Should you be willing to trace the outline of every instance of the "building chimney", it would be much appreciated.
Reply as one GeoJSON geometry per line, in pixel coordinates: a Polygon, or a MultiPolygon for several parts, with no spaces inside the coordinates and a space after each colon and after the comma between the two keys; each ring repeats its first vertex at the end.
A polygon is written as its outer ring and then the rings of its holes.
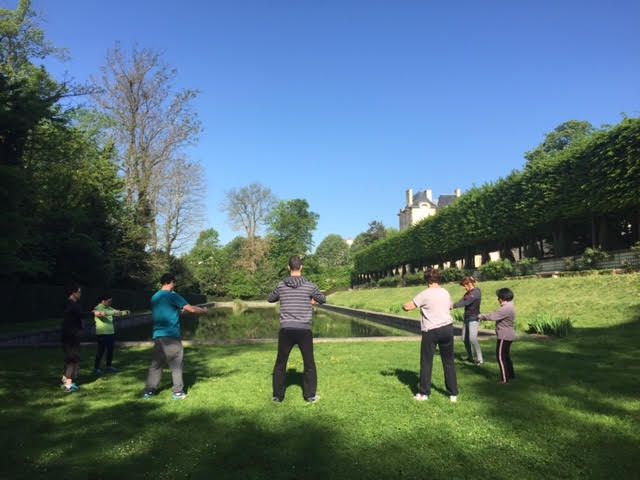
{"type": "Polygon", "coordinates": [[[413,203],[413,198],[412,189],[410,188],[406,190],[406,204],[407,206],[411,206],[413,203]]]}
{"type": "Polygon", "coordinates": [[[460,189],[458,188],[456,188],[455,191],[455,195],[456,197],[460,197],[461,193],[460,189]]]}
{"type": "Polygon", "coordinates": [[[432,190],[430,189],[426,189],[425,192],[426,198],[430,201],[432,201],[432,190]]]}

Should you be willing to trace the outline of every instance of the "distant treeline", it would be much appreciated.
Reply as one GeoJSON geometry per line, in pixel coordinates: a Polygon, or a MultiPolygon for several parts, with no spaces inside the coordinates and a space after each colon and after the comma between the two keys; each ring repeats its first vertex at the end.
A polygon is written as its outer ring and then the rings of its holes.
{"type": "Polygon", "coordinates": [[[486,258],[489,251],[499,251],[508,259],[516,247],[527,257],[564,256],[580,253],[586,247],[599,247],[605,250],[628,247],[640,239],[640,118],[626,118],[614,127],[596,131],[560,150],[530,156],[522,171],[515,171],[496,182],[469,190],[454,203],[403,232],[374,244],[355,256],[355,276],[370,274],[378,277],[409,264],[412,268],[463,260],[465,267],[472,268],[475,254],[482,254],[486,258]]]}
{"type": "MultiPolygon", "coordinates": [[[[0,323],[18,323],[35,320],[41,320],[49,318],[61,318],[66,300],[63,286],[35,284],[23,284],[16,282],[0,282],[0,301],[5,307],[5,314],[1,317],[0,323]]],[[[105,293],[110,293],[113,297],[113,304],[115,308],[142,311],[150,310],[150,301],[153,291],[139,291],[119,289],[106,290],[97,288],[83,287],[83,293],[80,302],[85,310],[92,309],[98,302],[98,296],[105,293]]],[[[187,293],[183,295],[190,303],[195,304],[205,303],[208,299],[203,295],[187,293]]]]}

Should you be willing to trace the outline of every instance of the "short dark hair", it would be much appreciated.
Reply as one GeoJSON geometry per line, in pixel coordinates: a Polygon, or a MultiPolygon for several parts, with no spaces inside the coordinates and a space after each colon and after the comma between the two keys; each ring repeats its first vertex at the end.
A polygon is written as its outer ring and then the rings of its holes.
{"type": "Polygon", "coordinates": [[[464,276],[461,280],[459,284],[463,286],[467,284],[475,284],[476,282],[476,281],[475,277],[471,276],[464,276]]]}
{"type": "Polygon", "coordinates": [[[441,274],[439,270],[437,269],[431,268],[427,268],[424,273],[424,279],[427,284],[429,284],[440,283],[441,279],[441,274]]]}
{"type": "Polygon", "coordinates": [[[497,298],[504,301],[512,301],[514,297],[514,295],[512,291],[508,288],[501,288],[496,291],[497,298]]]}
{"type": "Polygon", "coordinates": [[[79,284],[75,282],[70,282],[65,285],[65,293],[67,297],[76,292],[81,288],[79,284]]]}
{"type": "Polygon", "coordinates": [[[291,256],[288,261],[288,265],[290,269],[294,271],[298,271],[302,267],[302,263],[300,258],[297,256],[291,256]]]}
{"type": "Polygon", "coordinates": [[[107,300],[113,298],[113,295],[109,292],[103,292],[102,294],[98,296],[97,302],[100,303],[105,300],[107,300]]]}
{"type": "Polygon", "coordinates": [[[169,273],[166,273],[162,275],[160,279],[160,284],[162,285],[166,285],[170,283],[175,281],[175,278],[173,274],[169,273]]]}

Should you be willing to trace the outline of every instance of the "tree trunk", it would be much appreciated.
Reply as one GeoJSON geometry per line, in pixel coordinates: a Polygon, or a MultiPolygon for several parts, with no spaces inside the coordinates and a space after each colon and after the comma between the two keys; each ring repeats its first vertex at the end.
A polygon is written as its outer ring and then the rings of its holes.
{"type": "Polygon", "coordinates": [[[475,257],[470,248],[466,248],[465,250],[464,265],[465,268],[471,270],[475,269],[475,257]]]}
{"type": "Polygon", "coordinates": [[[606,215],[601,215],[598,220],[598,244],[601,249],[606,250],[610,249],[610,242],[608,237],[609,231],[607,223],[607,219],[606,215]]]}
{"type": "Polygon", "coordinates": [[[568,255],[568,229],[567,222],[563,220],[559,220],[554,226],[552,233],[553,237],[554,255],[556,257],[564,257],[568,255]]]}

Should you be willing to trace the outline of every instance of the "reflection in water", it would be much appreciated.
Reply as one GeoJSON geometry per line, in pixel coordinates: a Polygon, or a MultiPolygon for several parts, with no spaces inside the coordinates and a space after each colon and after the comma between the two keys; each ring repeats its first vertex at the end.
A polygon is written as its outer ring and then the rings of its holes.
{"type": "MultiPolygon", "coordinates": [[[[274,308],[259,308],[247,310],[243,312],[234,312],[229,308],[210,309],[209,315],[204,316],[186,315],[181,318],[181,337],[186,340],[223,340],[277,338],[279,326],[278,311],[274,308]]],[[[335,313],[316,310],[313,315],[312,326],[314,337],[327,337],[331,338],[405,335],[405,333],[386,327],[335,313]]],[[[151,325],[145,325],[128,329],[117,330],[117,340],[151,340],[151,325]]]]}

